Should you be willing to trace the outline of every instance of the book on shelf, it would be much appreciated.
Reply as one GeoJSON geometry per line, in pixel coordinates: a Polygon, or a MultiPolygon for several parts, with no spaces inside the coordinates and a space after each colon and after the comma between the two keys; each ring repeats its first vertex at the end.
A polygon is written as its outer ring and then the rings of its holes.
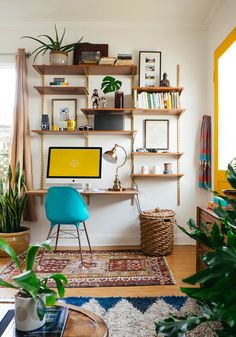
{"type": "Polygon", "coordinates": [[[117,59],[116,63],[114,64],[119,65],[133,65],[134,64],[132,60],[133,59],[117,59]]]}
{"type": "Polygon", "coordinates": [[[99,62],[100,65],[114,65],[116,61],[116,57],[101,57],[100,61],[99,62]]]}
{"type": "Polygon", "coordinates": [[[134,103],[136,108],[147,109],[179,109],[180,107],[179,93],[177,92],[157,92],[153,93],[149,92],[142,91],[144,92],[137,92],[137,90],[134,90],[134,103]]]}
{"type": "Polygon", "coordinates": [[[25,332],[16,330],[15,327],[14,310],[8,310],[3,318],[0,322],[0,336],[3,337],[62,337],[65,327],[68,316],[68,307],[48,307],[46,315],[46,321],[45,325],[38,329],[31,331],[25,332]]]}
{"type": "Polygon", "coordinates": [[[124,53],[118,53],[117,58],[117,59],[122,60],[132,60],[132,54],[124,53]]]}

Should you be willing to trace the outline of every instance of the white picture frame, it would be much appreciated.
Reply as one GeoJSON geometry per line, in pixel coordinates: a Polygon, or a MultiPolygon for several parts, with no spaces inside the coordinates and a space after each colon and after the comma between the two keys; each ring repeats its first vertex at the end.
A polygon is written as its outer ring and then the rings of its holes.
{"type": "Polygon", "coordinates": [[[142,87],[153,87],[160,86],[161,74],[161,52],[159,51],[140,51],[139,54],[139,86],[142,87]]]}
{"type": "Polygon", "coordinates": [[[75,99],[53,99],[52,102],[52,125],[54,125],[60,128],[66,129],[67,127],[67,119],[74,120],[76,121],[77,107],[77,100],[75,99]]]}
{"type": "Polygon", "coordinates": [[[158,120],[149,119],[145,120],[145,148],[147,149],[168,150],[169,148],[169,120],[158,120]]]}

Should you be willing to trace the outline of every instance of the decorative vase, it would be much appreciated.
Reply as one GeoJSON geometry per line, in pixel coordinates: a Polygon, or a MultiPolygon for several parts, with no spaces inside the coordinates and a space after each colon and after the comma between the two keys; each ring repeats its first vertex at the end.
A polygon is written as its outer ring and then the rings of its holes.
{"type": "MultiPolygon", "coordinates": [[[[30,240],[30,229],[26,227],[21,227],[22,230],[20,232],[10,233],[1,233],[0,231],[0,238],[4,239],[15,251],[17,254],[18,255],[22,253],[28,248],[30,240]]],[[[8,257],[8,255],[4,252],[1,249],[0,251],[0,257],[8,257]]]]}
{"type": "Polygon", "coordinates": [[[35,301],[34,301],[32,297],[21,297],[18,293],[15,297],[15,325],[17,330],[22,331],[31,331],[37,329],[41,327],[45,324],[46,320],[46,315],[44,315],[44,319],[40,320],[37,313],[37,305],[35,301]]]}
{"type": "Polygon", "coordinates": [[[50,59],[50,64],[53,65],[66,65],[68,60],[68,54],[66,52],[60,51],[51,51],[49,55],[50,59]]]}
{"type": "Polygon", "coordinates": [[[116,91],[115,94],[115,108],[124,108],[124,93],[120,91],[116,91]]]}

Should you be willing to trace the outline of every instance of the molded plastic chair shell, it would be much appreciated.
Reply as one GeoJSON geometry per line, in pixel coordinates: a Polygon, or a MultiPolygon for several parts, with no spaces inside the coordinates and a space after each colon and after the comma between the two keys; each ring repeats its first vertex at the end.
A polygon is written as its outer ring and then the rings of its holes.
{"type": "Polygon", "coordinates": [[[85,203],[79,192],[75,189],[71,187],[65,186],[56,186],[54,187],[50,187],[46,195],[45,204],[46,215],[49,221],[51,221],[52,225],[57,224],[74,224],[78,226],[80,222],[84,222],[90,216],[85,203]]]}

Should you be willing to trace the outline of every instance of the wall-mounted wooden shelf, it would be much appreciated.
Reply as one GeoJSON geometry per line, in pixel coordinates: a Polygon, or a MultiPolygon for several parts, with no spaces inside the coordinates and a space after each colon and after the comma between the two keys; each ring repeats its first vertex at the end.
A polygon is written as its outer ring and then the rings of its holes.
{"type": "Polygon", "coordinates": [[[158,156],[162,157],[165,156],[180,157],[185,153],[181,152],[165,152],[167,153],[163,152],[156,153],[150,152],[132,152],[132,155],[137,156],[158,156]]]}
{"type": "Polygon", "coordinates": [[[35,89],[42,95],[88,95],[88,92],[86,88],[85,87],[81,87],[69,86],[68,87],[64,86],[34,86],[35,89]]]}
{"type": "Polygon", "coordinates": [[[131,177],[136,178],[179,178],[183,176],[183,174],[131,174],[131,177]]]}
{"type": "Polygon", "coordinates": [[[107,113],[110,115],[116,115],[118,114],[123,115],[127,115],[131,116],[132,114],[132,109],[128,108],[107,108],[99,109],[85,108],[81,108],[81,110],[84,114],[88,116],[89,115],[98,115],[102,114],[107,113]]]}
{"type": "Polygon", "coordinates": [[[137,132],[136,131],[128,130],[101,130],[75,131],[60,131],[42,130],[32,130],[32,132],[41,135],[63,135],[67,136],[72,135],[72,136],[85,135],[132,135],[137,132]]]}
{"type": "Polygon", "coordinates": [[[145,109],[137,108],[132,110],[134,115],[146,115],[144,114],[151,115],[175,115],[179,116],[186,110],[184,109],[145,109]]]}
{"type": "Polygon", "coordinates": [[[57,74],[66,75],[121,75],[136,75],[137,71],[137,65],[91,65],[81,64],[79,65],[33,65],[34,69],[41,75],[59,75],[57,74]]]}
{"type": "Polygon", "coordinates": [[[151,93],[162,92],[177,92],[181,93],[184,88],[182,87],[140,87],[136,86],[131,89],[136,90],[138,91],[136,92],[147,92],[151,93]]]}

